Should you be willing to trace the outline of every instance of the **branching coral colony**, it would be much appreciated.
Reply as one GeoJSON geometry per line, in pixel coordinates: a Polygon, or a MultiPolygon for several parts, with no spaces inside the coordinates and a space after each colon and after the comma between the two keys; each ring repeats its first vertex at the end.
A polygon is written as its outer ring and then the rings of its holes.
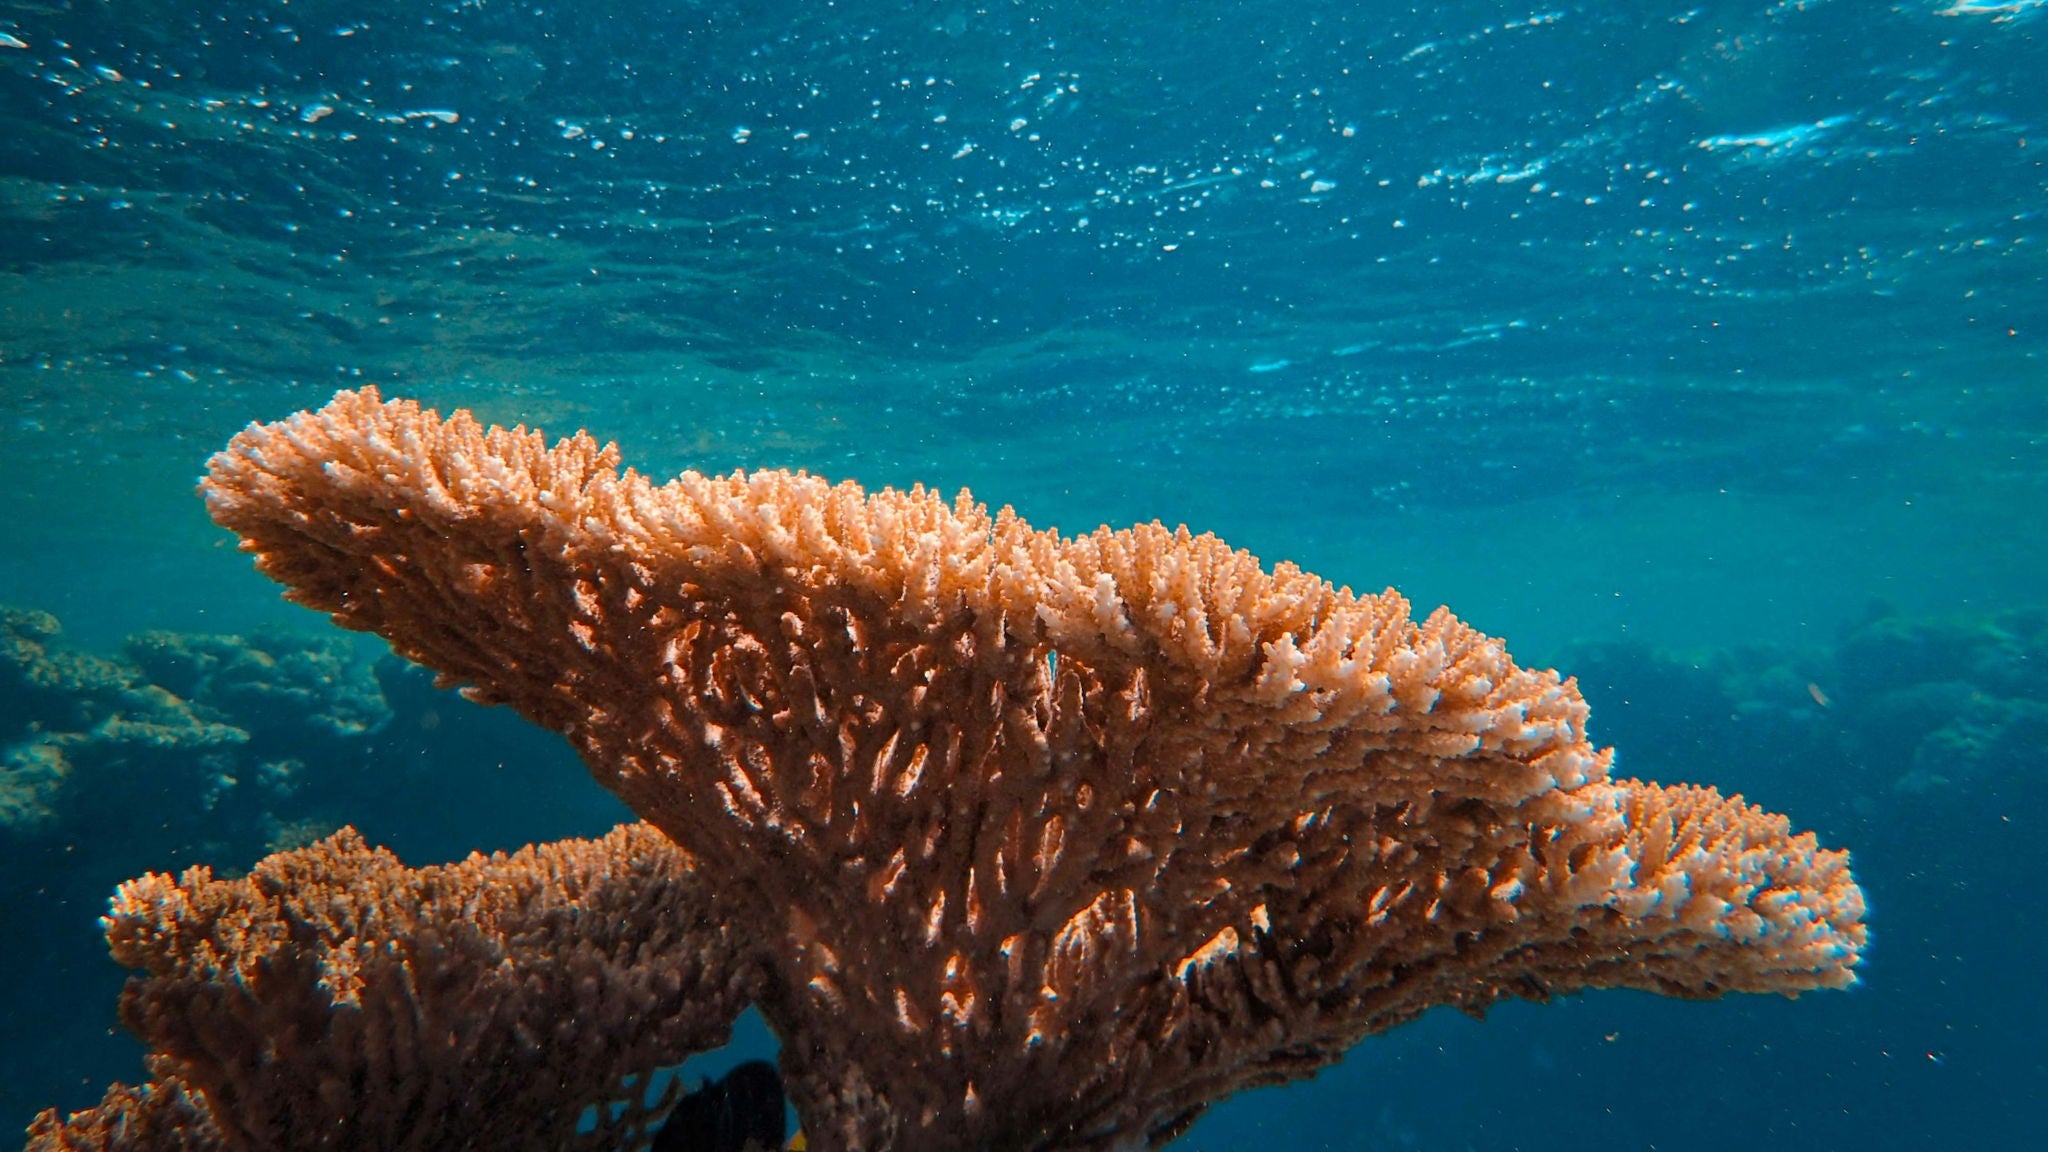
{"type": "MultiPolygon", "coordinates": [[[[754,1003],[781,1038],[784,1075],[813,1149],[1107,1149],[1166,1143],[1211,1103],[1241,1088],[1311,1075],[1360,1039],[1445,1004],[1476,1011],[1501,998],[1625,986],[1692,998],[1851,984],[1866,930],[1847,859],[1770,814],[1707,789],[1610,778],[1574,683],[1514,665],[1502,646],[1440,610],[1418,625],[1396,593],[1367,596],[1160,524],[1066,539],[975,503],[768,471],[651,483],[585,434],[558,443],[360,392],[234,438],[203,483],[210,509],[290,596],[571,741],[595,775],[668,839],[627,831],[595,847],[540,848],[493,879],[551,907],[588,909],[518,964],[594,964],[637,1002],[676,999],[675,1037],[545,997],[519,1007],[517,1037],[570,1071],[593,1050],[577,1030],[620,1026],[638,1061],[670,1060],[754,1003]],[[547,853],[613,864],[576,874],[547,853]]],[[[262,981],[193,978],[191,959],[163,955],[128,996],[131,1022],[184,1011],[209,1043],[155,1032],[158,1084],[110,1099],[109,1108],[184,1108],[235,1148],[307,1147],[265,1120],[277,1107],[221,1079],[234,1045],[263,1045],[290,1066],[372,1010],[356,989],[375,958],[421,989],[470,986],[499,956],[489,941],[449,945],[383,909],[392,893],[446,887],[432,869],[351,888],[347,941],[285,949],[296,1007],[286,1018],[246,1008],[262,981]]],[[[297,1083],[337,1118],[317,1147],[386,1147],[387,1109],[490,1110],[456,1083],[411,1096],[329,1069],[297,1083]]],[[[178,929],[219,881],[137,880],[117,900],[115,943],[155,931],[163,953],[212,948],[227,969],[283,929],[188,940],[178,929]]],[[[386,1028],[456,1046],[509,1012],[481,985],[473,1014],[453,1013],[424,991],[380,1002],[386,1028]]],[[[260,867],[250,899],[281,906],[331,901],[345,838],[260,867]]],[[[572,1080],[582,1094],[543,1104],[579,1110],[645,1068],[534,1076],[524,1102],[572,1080]]],[[[434,1077],[368,1045],[381,1077],[434,1077]]],[[[42,1124],[52,1147],[96,1121],[42,1124]]]]}

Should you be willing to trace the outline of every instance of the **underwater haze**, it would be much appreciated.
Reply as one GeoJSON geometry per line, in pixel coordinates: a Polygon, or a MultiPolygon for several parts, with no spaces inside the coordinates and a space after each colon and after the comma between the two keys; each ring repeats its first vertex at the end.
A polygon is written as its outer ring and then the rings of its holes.
{"type": "Polygon", "coordinates": [[[2048,0],[1349,3],[511,0],[0,0],[0,913],[0,1127],[96,1102],[107,1081],[142,1077],[141,1050],[114,1021],[121,980],[96,923],[116,882],[204,861],[227,873],[349,822],[414,864],[605,829],[625,815],[556,739],[464,702],[279,596],[208,519],[193,484],[228,436],[364,384],[492,421],[612,438],[646,472],[787,466],[868,485],[963,487],[1044,527],[1179,523],[1364,592],[1391,586],[1504,638],[1521,663],[1575,673],[1623,773],[1735,790],[1854,853],[1873,932],[1860,984],[1847,992],[1683,1003],[1623,992],[1425,1019],[1366,1042],[1311,1082],[1248,1093],[1212,1110],[1175,1148],[1438,1150],[2017,1148],[2038,1146],[2048,1091],[2040,870],[2048,839],[2048,0]],[[108,722],[153,708],[151,743],[108,722]]]}

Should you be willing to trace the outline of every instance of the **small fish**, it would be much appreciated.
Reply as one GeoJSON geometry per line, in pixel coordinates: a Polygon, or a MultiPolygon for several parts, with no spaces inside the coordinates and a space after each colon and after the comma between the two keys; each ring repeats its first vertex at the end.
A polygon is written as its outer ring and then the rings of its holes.
{"type": "MultiPolygon", "coordinates": [[[[785,1097],[781,1078],[774,1063],[757,1060],[739,1064],[721,1079],[708,1082],[679,1101],[651,1143],[652,1152],[775,1152],[783,1148],[787,1130],[785,1097]]],[[[803,1148],[801,1132],[790,1147],[803,1148]]]]}

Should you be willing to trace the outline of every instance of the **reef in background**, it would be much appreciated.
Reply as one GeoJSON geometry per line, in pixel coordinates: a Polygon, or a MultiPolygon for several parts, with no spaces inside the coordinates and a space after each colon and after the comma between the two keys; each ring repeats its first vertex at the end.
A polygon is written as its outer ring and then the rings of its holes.
{"type": "Polygon", "coordinates": [[[1692,654],[1670,653],[1635,642],[1586,642],[1564,656],[1595,712],[1601,741],[1620,747],[1623,771],[1651,776],[1679,776],[1712,763],[1729,786],[1774,805],[1796,806],[1828,834],[1858,844],[1860,860],[1875,846],[1903,838],[1932,855],[1942,855],[1949,822],[1992,802],[2009,803],[2042,791],[2041,760],[2048,732],[2048,608],[2016,608],[1970,615],[1919,616],[1875,603],[1825,650],[1802,650],[1759,642],[1692,654]]]}
{"type": "Polygon", "coordinates": [[[292,847],[320,836],[318,783],[336,784],[330,761],[388,723],[392,714],[377,681],[342,638],[250,637],[151,632],[131,636],[118,656],[71,651],[60,644],[61,623],[49,613],[0,607],[0,838],[0,851],[25,849],[55,839],[66,840],[71,851],[172,854],[188,846],[207,856],[232,855],[238,847],[292,847]]]}

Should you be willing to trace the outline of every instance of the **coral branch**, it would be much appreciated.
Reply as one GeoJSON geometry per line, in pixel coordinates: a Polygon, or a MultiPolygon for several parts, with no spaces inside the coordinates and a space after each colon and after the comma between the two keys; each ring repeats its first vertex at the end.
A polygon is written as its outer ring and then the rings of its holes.
{"type": "Polygon", "coordinates": [[[154,1048],[155,1083],[139,1091],[117,1086],[99,1108],[60,1126],[50,1113],[40,1119],[30,1148],[417,1149],[598,1149],[635,1146],[623,1129],[647,1124],[636,1078],[720,1044],[755,989],[725,930],[701,917],[711,905],[682,853],[651,827],[632,824],[596,841],[569,841],[414,871],[346,830],[311,847],[269,856],[244,880],[216,880],[205,867],[132,880],[118,890],[105,926],[116,960],[146,973],[131,981],[122,1001],[123,1021],[154,1048]],[[604,1109],[604,1124],[578,1131],[586,1108],[604,1109]]]}
{"type": "Polygon", "coordinates": [[[1066,539],[975,503],[768,471],[650,483],[582,433],[551,448],[537,432],[485,428],[363,391],[240,436],[210,464],[208,506],[296,601],[387,638],[398,652],[570,739],[598,779],[693,855],[709,887],[758,914],[731,929],[770,976],[758,1005],[783,1038],[786,1076],[815,1149],[1102,1148],[1170,1139],[1207,1104],[1243,1086],[1308,1075],[1360,1038],[1447,1003],[1476,1011],[1499,999],[1620,985],[1691,997],[1847,985],[1864,940],[1861,897],[1845,861],[1771,815],[1710,791],[1610,779],[1574,683],[1514,665],[1501,645],[1440,610],[1417,625],[1399,595],[1357,596],[1284,564],[1270,570],[1218,540],[1154,524],[1066,539]]]}

